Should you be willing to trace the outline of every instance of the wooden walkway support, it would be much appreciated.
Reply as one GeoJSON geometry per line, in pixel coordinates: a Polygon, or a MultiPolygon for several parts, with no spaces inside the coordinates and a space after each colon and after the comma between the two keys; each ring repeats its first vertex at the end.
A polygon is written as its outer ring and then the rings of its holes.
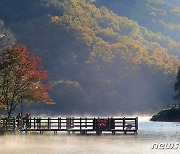
{"type": "Polygon", "coordinates": [[[14,118],[7,119],[7,118],[0,119],[0,130],[9,131],[21,130],[24,132],[30,132],[28,131],[34,132],[34,131],[42,133],[46,131],[51,131],[55,133],[60,132],[64,132],[73,133],[77,132],[81,134],[86,134],[90,132],[91,133],[95,132],[96,134],[100,134],[105,132],[109,132],[113,134],[115,134],[121,132],[125,134],[133,134],[131,133],[137,134],[138,128],[138,118],[125,118],[127,117],[121,118],[110,117],[106,118],[94,117],[95,118],[79,117],[81,118],[74,117],[60,118],[62,117],[54,118],[37,118],[33,117],[35,118],[31,118],[28,120],[18,120],[14,118]]]}

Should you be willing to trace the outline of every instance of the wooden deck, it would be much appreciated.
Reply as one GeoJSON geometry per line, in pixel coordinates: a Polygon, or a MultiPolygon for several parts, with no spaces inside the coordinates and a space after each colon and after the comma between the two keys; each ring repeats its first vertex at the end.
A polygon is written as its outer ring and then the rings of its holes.
{"type": "Polygon", "coordinates": [[[71,117],[63,118],[60,117],[56,118],[37,118],[33,117],[35,118],[31,118],[28,120],[18,120],[14,118],[9,119],[5,118],[4,119],[0,119],[0,130],[7,131],[14,131],[18,130],[22,132],[38,132],[42,133],[47,131],[56,133],[60,132],[77,133],[83,134],[92,133],[100,134],[102,133],[109,132],[113,134],[119,133],[130,134],[137,134],[138,128],[138,118],[116,118],[112,117],[108,118],[100,117],[89,118],[85,117],[83,118],[79,117],[79,118],[75,117],[71,117]]]}

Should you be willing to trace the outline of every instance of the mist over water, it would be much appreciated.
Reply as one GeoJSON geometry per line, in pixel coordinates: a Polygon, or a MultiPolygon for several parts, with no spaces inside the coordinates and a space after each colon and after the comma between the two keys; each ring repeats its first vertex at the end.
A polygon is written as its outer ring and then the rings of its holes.
{"type": "Polygon", "coordinates": [[[139,130],[137,135],[126,135],[120,134],[116,135],[106,134],[98,136],[94,134],[82,135],[74,134],[76,135],[69,135],[65,133],[58,133],[56,136],[52,133],[47,133],[42,135],[38,134],[18,135],[10,135],[0,136],[0,153],[5,154],[66,154],[80,154],[78,153],[85,154],[110,154],[108,153],[115,154],[153,154],[179,154],[180,150],[180,146],[178,149],[152,149],[152,145],[155,143],[159,144],[160,143],[180,143],[180,123],[156,122],[152,122],[148,121],[148,117],[139,118],[139,130]]]}
{"type": "Polygon", "coordinates": [[[102,83],[98,85],[97,83],[91,83],[88,79],[82,83],[81,78],[77,81],[80,87],[82,88],[80,92],[77,92],[78,88],[76,87],[73,94],[67,93],[68,96],[60,96],[64,91],[57,93],[58,89],[64,89],[59,85],[54,88],[52,96],[56,103],[55,105],[50,107],[45,105],[44,109],[48,111],[47,112],[51,111],[64,114],[91,114],[100,115],[111,114],[109,115],[116,114],[126,114],[139,112],[140,113],[147,113],[151,114],[158,111],[165,106],[171,102],[172,104],[174,93],[173,88],[175,79],[175,75],[170,79],[174,79],[169,85],[168,80],[164,80],[162,76],[160,77],[150,75],[145,73],[139,72],[136,74],[129,75],[124,79],[122,81],[118,79],[118,76],[113,76],[113,74],[101,74],[91,70],[93,72],[90,76],[93,78],[98,78],[98,76],[106,76],[107,80],[102,79],[102,83]],[[119,84],[113,82],[119,80],[119,84]],[[81,94],[85,91],[86,95],[81,94]],[[88,94],[92,92],[94,94],[88,94]]]}

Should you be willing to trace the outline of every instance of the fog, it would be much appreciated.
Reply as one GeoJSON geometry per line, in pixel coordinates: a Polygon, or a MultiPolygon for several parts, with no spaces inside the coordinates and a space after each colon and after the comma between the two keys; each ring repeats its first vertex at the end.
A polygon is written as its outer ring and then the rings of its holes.
{"type": "Polygon", "coordinates": [[[175,74],[165,80],[163,76],[151,75],[140,72],[128,75],[125,79],[118,81],[118,76],[111,79],[113,75],[101,74],[107,78],[105,79],[101,79],[100,83],[96,82],[100,80],[98,80],[95,72],[91,80],[94,76],[95,83],[91,83],[88,78],[82,82],[81,77],[77,80],[71,83],[71,85],[67,82],[61,82],[55,86],[51,94],[56,103],[54,106],[40,105],[38,112],[42,113],[44,112],[46,113],[51,112],[55,114],[65,114],[69,115],[76,114],[82,115],[86,114],[103,115],[130,114],[141,113],[152,114],[165,107],[169,104],[175,102],[173,98],[175,94],[173,88],[175,81],[175,74]],[[173,81],[169,83],[168,79],[173,81]]]}
{"type": "Polygon", "coordinates": [[[83,135],[75,134],[68,135],[67,133],[60,133],[59,131],[57,135],[55,135],[52,133],[44,133],[43,135],[30,133],[27,135],[23,134],[23,135],[8,135],[0,136],[0,153],[5,154],[19,154],[23,153],[30,154],[45,154],[43,153],[49,154],[70,153],[77,154],[81,153],[96,154],[107,154],[111,153],[132,154],[138,154],[143,153],[152,154],[179,154],[180,150],[180,146],[178,149],[152,149],[152,145],[155,143],[159,144],[162,143],[170,143],[175,144],[179,143],[180,131],[179,127],[180,127],[179,123],[171,123],[151,122],[147,121],[148,117],[141,117],[139,122],[139,126],[138,135],[131,135],[115,134],[117,135],[106,134],[98,136],[94,134],[83,135]]]}

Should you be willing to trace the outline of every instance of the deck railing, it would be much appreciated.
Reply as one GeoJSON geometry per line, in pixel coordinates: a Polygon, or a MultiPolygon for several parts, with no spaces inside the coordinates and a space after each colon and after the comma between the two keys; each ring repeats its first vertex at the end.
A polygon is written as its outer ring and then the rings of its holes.
{"type": "Polygon", "coordinates": [[[136,135],[138,128],[138,118],[119,118],[111,117],[105,118],[95,117],[93,118],[83,117],[76,118],[78,117],[74,117],[60,118],[62,117],[54,118],[39,118],[33,117],[35,118],[29,118],[27,121],[26,119],[20,120],[13,118],[6,118],[0,119],[0,130],[11,131],[19,130],[23,132],[34,131],[38,131],[42,133],[46,131],[52,131],[56,133],[60,131],[67,131],[68,133],[75,132],[80,132],[81,134],[85,134],[89,132],[97,132],[95,133],[100,134],[103,132],[111,132],[114,134],[117,132],[131,133],[135,133],[136,135]]]}

